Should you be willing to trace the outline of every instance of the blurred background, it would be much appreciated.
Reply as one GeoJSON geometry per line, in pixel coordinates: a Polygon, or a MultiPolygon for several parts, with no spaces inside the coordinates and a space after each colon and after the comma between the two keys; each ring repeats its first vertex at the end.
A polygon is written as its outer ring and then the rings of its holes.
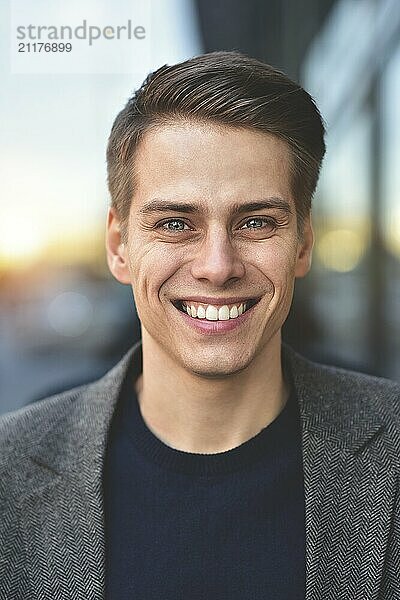
{"type": "MultiPolygon", "coordinates": [[[[10,70],[10,2],[0,3],[1,52],[0,57],[1,170],[0,185],[0,412],[6,412],[48,395],[97,378],[113,365],[141,335],[131,289],[114,281],[106,265],[104,245],[105,218],[109,200],[106,183],[105,147],[114,117],[150,70],[206,51],[237,49],[270,63],[301,83],[316,99],[327,125],[327,153],[313,207],[316,241],[312,272],[303,280],[298,280],[292,310],[283,330],[283,339],[311,359],[394,379],[400,380],[400,4],[399,0],[162,0],[151,1],[151,46],[150,65],[135,64],[135,73],[15,74],[10,70]]],[[[134,12],[138,0],[118,0],[112,3],[116,19],[134,12]]]]}

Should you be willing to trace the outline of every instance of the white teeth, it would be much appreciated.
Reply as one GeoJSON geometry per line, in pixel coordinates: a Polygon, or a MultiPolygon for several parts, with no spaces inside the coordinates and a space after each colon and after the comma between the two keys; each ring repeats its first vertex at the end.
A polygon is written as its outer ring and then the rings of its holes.
{"type": "Polygon", "coordinates": [[[218,320],[218,312],[217,308],[211,305],[208,305],[206,311],[206,319],[209,320],[218,320]]]}
{"type": "Polygon", "coordinates": [[[218,319],[221,320],[229,320],[230,316],[229,306],[225,305],[221,307],[218,312],[218,319]]]}
{"type": "Polygon", "coordinates": [[[236,306],[233,306],[230,311],[230,318],[236,318],[238,315],[238,310],[236,306]]]}
{"type": "Polygon", "coordinates": [[[183,308],[187,313],[187,314],[193,318],[205,319],[214,321],[217,320],[228,320],[234,318],[236,318],[245,312],[247,304],[242,302],[239,306],[233,306],[230,310],[227,304],[219,308],[209,304],[206,308],[202,305],[198,305],[197,311],[195,305],[186,305],[183,302],[183,308]]]}

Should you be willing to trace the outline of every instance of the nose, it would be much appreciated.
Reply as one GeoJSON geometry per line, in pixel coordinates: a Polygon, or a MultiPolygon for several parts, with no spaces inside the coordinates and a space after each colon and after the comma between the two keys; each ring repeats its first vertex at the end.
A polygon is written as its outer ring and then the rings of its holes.
{"type": "Polygon", "coordinates": [[[219,229],[208,233],[206,240],[203,243],[191,265],[191,270],[193,278],[207,280],[216,287],[221,287],[230,279],[243,277],[245,270],[244,263],[240,258],[236,249],[233,247],[226,230],[219,229]]]}

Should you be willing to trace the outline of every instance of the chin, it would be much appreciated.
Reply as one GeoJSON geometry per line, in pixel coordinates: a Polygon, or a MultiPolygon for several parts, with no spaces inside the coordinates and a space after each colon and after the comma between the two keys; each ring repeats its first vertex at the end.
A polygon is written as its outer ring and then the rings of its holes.
{"type": "Polygon", "coordinates": [[[206,379],[220,379],[237,374],[246,369],[251,361],[251,359],[244,361],[228,364],[219,364],[216,369],[215,361],[209,365],[205,364],[202,365],[198,364],[190,364],[186,363],[186,368],[196,375],[206,379]]]}

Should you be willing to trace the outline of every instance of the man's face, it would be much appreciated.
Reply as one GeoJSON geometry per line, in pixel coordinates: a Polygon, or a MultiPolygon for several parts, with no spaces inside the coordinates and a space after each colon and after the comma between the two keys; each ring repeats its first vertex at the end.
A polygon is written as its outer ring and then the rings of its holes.
{"type": "Polygon", "coordinates": [[[292,300],[295,277],[303,277],[309,269],[313,238],[310,220],[306,221],[303,242],[298,239],[296,214],[289,173],[290,150],[286,143],[271,135],[246,129],[178,123],[172,126],[161,126],[145,134],[135,158],[135,191],[130,210],[127,244],[118,244],[119,264],[111,255],[112,239],[117,235],[118,223],[112,210],[109,214],[108,224],[109,266],[119,281],[131,284],[144,335],[148,335],[175,361],[189,371],[207,377],[227,376],[246,368],[279,331],[287,317],[292,300]],[[256,304],[241,314],[240,304],[257,300],[256,304]],[[246,204],[269,202],[278,206],[253,207],[246,204]],[[192,305],[196,310],[196,318],[187,314],[192,305]]]}

